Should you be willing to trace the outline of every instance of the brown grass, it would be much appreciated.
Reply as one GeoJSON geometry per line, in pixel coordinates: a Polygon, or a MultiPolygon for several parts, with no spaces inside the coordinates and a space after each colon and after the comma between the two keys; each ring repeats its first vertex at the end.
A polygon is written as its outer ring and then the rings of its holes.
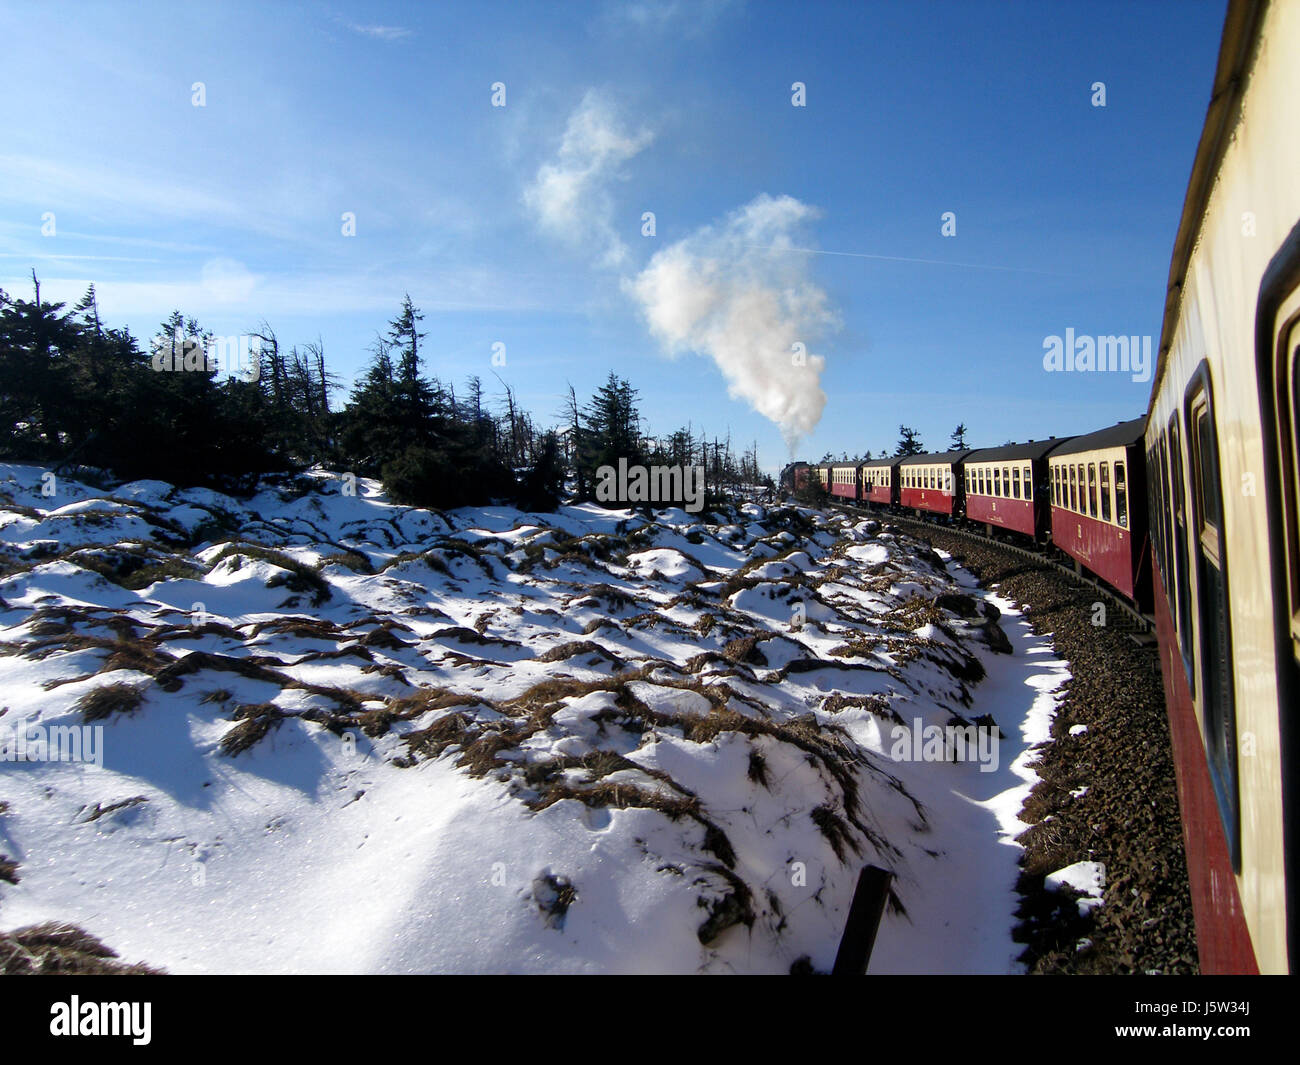
{"type": "Polygon", "coordinates": [[[73,974],[84,975],[163,975],[166,971],[140,963],[130,964],[116,960],[119,955],[93,935],[72,924],[56,922],[47,922],[0,933],[0,974],[11,975],[73,974]]]}
{"type": "Polygon", "coordinates": [[[233,717],[238,723],[222,736],[219,747],[221,752],[232,757],[247,751],[281,723],[287,715],[278,707],[270,703],[243,704],[236,708],[233,717]]]}
{"type": "Polygon", "coordinates": [[[78,700],[75,707],[82,715],[85,722],[99,721],[121,713],[128,713],[137,710],[143,701],[142,686],[123,683],[115,683],[98,687],[82,695],[78,700]]]}

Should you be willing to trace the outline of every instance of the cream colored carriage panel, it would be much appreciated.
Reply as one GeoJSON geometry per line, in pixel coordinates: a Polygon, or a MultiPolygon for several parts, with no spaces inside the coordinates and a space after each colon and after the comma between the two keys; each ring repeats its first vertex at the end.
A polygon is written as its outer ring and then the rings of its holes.
{"type": "MultiPolygon", "coordinates": [[[[1264,501],[1264,461],[1255,366],[1255,312],[1262,276],[1270,260],[1300,218],[1300,140],[1293,126],[1300,98],[1300,3],[1272,3],[1267,10],[1259,53],[1245,92],[1242,116],[1230,136],[1186,274],[1174,337],[1152,412],[1155,420],[1148,437],[1165,427],[1176,410],[1182,419],[1184,392],[1202,359],[1208,359],[1221,469],[1239,756],[1239,785],[1243,799],[1241,821],[1242,871],[1238,886],[1261,969],[1268,972],[1286,971],[1284,889],[1275,649],[1273,645],[1267,516],[1264,501]]],[[[1188,426],[1182,425],[1184,492],[1189,501],[1191,471],[1186,452],[1188,426]]],[[[1192,642],[1199,656],[1200,635],[1194,610],[1192,642]]],[[[1194,566],[1191,590],[1199,597],[1194,566]]]]}

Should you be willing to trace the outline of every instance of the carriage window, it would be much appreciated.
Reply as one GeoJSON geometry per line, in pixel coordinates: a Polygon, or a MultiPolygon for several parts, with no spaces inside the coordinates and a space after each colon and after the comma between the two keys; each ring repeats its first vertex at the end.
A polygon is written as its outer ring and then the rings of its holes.
{"type": "Polygon", "coordinates": [[[1168,431],[1170,501],[1172,517],[1170,526],[1173,540],[1171,552],[1177,590],[1178,617],[1177,621],[1180,644],[1190,690],[1194,697],[1198,687],[1192,667],[1191,620],[1191,602],[1188,551],[1189,539],[1184,500],[1182,454],[1178,421],[1176,413],[1170,420],[1168,431]]]}
{"type": "MultiPolygon", "coordinates": [[[[1111,516],[1110,469],[1110,463],[1103,461],[1100,465],[1100,516],[1103,521],[1110,522],[1111,516]]],[[[1119,464],[1117,469],[1122,470],[1123,466],[1119,464]]]]}
{"type": "Polygon", "coordinates": [[[1161,520],[1164,527],[1165,554],[1164,563],[1166,591],[1171,604],[1174,621],[1178,624],[1177,599],[1177,575],[1174,569],[1174,551],[1176,530],[1172,517],[1172,489],[1169,470],[1167,436],[1163,432],[1157,442],[1157,455],[1159,468],[1161,489],[1160,493],[1162,510],[1161,520]]]}
{"type": "Polygon", "coordinates": [[[1148,449],[1146,453],[1146,466],[1151,473],[1147,485],[1147,504],[1150,517],[1150,532],[1152,540],[1152,552],[1153,566],[1160,571],[1162,582],[1167,589],[1167,581],[1163,567],[1164,533],[1160,515],[1158,463],[1156,459],[1154,450],[1148,449]]]}
{"type": "Polygon", "coordinates": [[[1115,462],[1115,484],[1116,520],[1119,525],[1128,528],[1128,514],[1127,491],[1125,472],[1125,464],[1121,462],[1115,462]]]}
{"type": "Polygon", "coordinates": [[[1090,463],[1087,468],[1088,480],[1088,499],[1087,512],[1091,517],[1096,517],[1098,513],[1097,498],[1097,472],[1095,463],[1090,463]]]}
{"type": "Polygon", "coordinates": [[[1077,467],[1072,464],[1068,467],[1069,485],[1069,491],[1068,508],[1071,510],[1077,510],[1077,467]]]}
{"type": "Polygon", "coordinates": [[[1013,476],[1012,481],[1012,497],[1018,500],[1021,496],[1021,471],[1019,467],[1015,467],[1012,471],[1013,476]]]}
{"type": "Polygon", "coordinates": [[[1060,506],[1060,467],[1055,465],[1051,467],[1052,481],[1052,501],[1054,505],[1060,506]]]}
{"type": "Polygon", "coordinates": [[[1190,401],[1189,422],[1190,465],[1198,597],[1198,627],[1201,674],[1202,720],[1211,775],[1235,866],[1239,863],[1236,731],[1231,638],[1228,608],[1227,564],[1223,535],[1220,478],[1216,431],[1204,369],[1190,401]]]}
{"type": "Polygon", "coordinates": [[[1023,497],[1028,500],[1033,498],[1032,475],[1032,466],[1025,466],[1023,469],[1023,497]]]}
{"type": "Polygon", "coordinates": [[[986,469],[982,468],[978,471],[979,493],[982,495],[988,495],[986,469]]]}

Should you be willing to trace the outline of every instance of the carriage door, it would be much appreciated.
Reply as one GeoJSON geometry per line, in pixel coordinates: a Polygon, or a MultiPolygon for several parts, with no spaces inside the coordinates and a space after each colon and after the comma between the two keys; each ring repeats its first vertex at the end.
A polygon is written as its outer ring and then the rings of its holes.
{"type": "Polygon", "coordinates": [[[1201,715],[1211,775],[1235,871],[1241,868],[1237,787],[1237,745],[1227,581],[1227,566],[1216,430],[1207,367],[1202,363],[1187,392],[1186,420],[1193,506],[1191,537],[1196,579],[1201,715]]]}
{"type": "Polygon", "coordinates": [[[1300,667],[1300,292],[1294,292],[1279,310],[1273,379],[1273,409],[1277,430],[1277,447],[1284,521],[1286,586],[1291,649],[1294,663],[1300,667]]]}
{"type": "Polygon", "coordinates": [[[1280,510],[1281,553],[1273,579],[1274,595],[1283,616],[1276,619],[1279,632],[1279,721],[1282,744],[1282,791],[1287,891],[1288,953],[1292,972],[1300,971],[1300,804],[1296,767],[1300,762],[1300,666],[1300,284],[1299,251],[1292,251],[1286,273],[1282,278],[1275,304],[1269,292],[1261,294],[1261,306],[1273,310],[1273,335],[1260,338],[1259,358],[1265,359],[1266,376],[1261,377],[1271,395],[1272,430],[1276,470],[1271,515],[1280,510]]]}

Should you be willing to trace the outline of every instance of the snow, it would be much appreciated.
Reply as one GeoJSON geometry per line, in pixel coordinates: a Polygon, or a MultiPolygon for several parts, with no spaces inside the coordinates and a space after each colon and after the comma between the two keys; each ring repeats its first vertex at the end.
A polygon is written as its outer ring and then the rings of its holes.
{"type": "Polygon", "coordinates": [[[1090,861],[1080,861],[1050,874],[1045,879],[1045,884],[1048,889],[1054,891],[1070,888],[1079,893],[1081,897],[1076,900],[1080,915],[1085,916],[1093,909],[1102,905],[1105,885],[1105,867],[1103,863],[1090,861]]]}
{"type": "Polygon", "coordinates": [[[813,511],[748,505],[726,514],[639,514],[580,504],[542,515],[493,506],[438,513],[391,504],[378,483],[315,471],[293,483],[265,481],[250,499],[144,480],[102,489],[60,477],[55,498],[42,497],[39,468],[0,464],[0,733],[20,727],[102,727],[102,761],[0,761],[0,852],[18,863],[19,884],[0,884],[0,927],[72,920],[121,953],[179,973],[628,972],[786,972],[800,958],[829,971],[863,863],[893,869],[897,902],[881,923],[872,972],[1015,972],[1019,812],[1067,670],[1010,603],[980,590],[963,570],[936,573],[901,535],[813,511]],[[989,713],[1003,732],[996,765],[892,760],[895,731],[989,713]],[[998,605],[1014,654],[993,654],[971,621],[912,616],[909,599],[958,590],[998,605]],[[78,564],[81,546],[144,543],[155,578],[105,577],[78,564]],[[140,707],[87,724],[78,702],[109,683],[137,688],[140,707]],[[747,923],[708,922],[746,896],[747,923]],[[975,660],[987,674],[979,683],[957,678],[975,660]],[[232,736],[255,735],[247,749],[231,754],[232,736]],[[177,671],[196,652],[203,668],[177,671]]]}

